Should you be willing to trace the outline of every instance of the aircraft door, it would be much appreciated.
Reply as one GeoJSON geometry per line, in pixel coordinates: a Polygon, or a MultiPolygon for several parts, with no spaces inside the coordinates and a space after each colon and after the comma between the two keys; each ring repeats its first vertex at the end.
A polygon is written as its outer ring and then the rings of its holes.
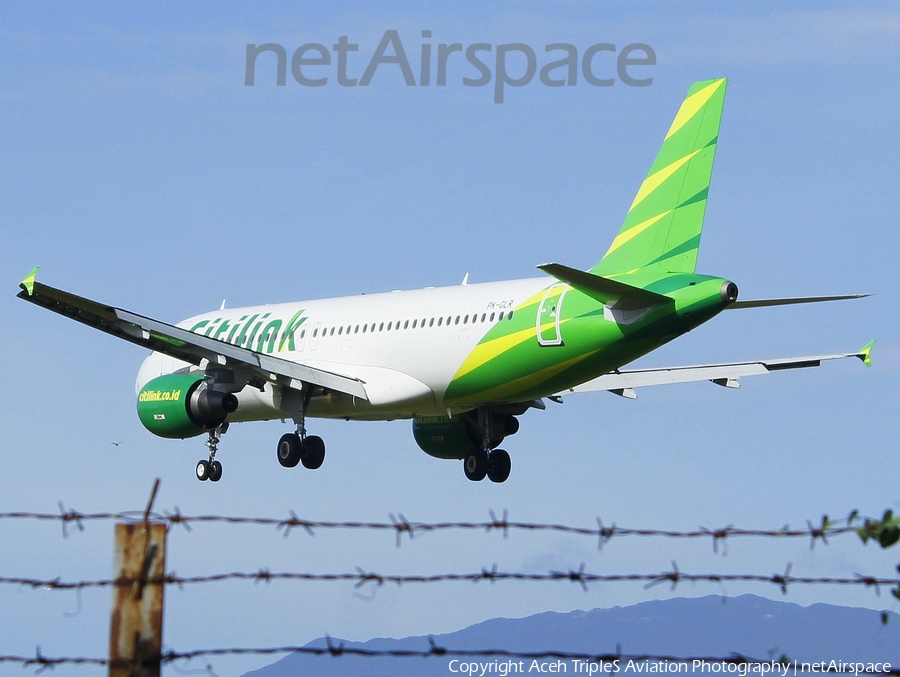
{"type": "Polygon", "coordinates": [[[539,345],[543,347],[558,346],[564,345],[560,330],[561,310],[564,297],[569,288],[567,284],[555,284],[546,291],[537,311],[536,324],[536,332],[539,345]]]}
{"type": "Polygon", "coordinates": [[[317,322],[314,327],[309,341],[309,349],[312,351],[316,350],[317,346],[318,335],[321,331],[322,322],[317,322]]]}

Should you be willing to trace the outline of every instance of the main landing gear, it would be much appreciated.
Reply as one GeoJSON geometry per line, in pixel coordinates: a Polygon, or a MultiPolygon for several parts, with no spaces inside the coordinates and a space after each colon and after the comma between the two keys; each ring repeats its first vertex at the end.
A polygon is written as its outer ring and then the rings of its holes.
{"type": "Polygon", "coordinates": [[[308,469],[317,469],[322,465],[325,455],[325,444],[319,436],[303,436],[298,432],[284,434],[280,439],[277,448],[277,455],[279,463],[284,467],[291,468],[301,463],[308,469]]]}
{"type": "Polygon", "coordinates": [[[495,449],[490,451],[480,450],[474,450],[463,459],[465,476],[472,481],[481,481],[486,477],[496,483],[506,482],[511,470],[511,460],[509,455],[504,449],[495,449]]]}
{"type": "Polygon", "coordinates": [[[511,469],[511,460],[509,454],[503,449],[493,448],[501,443],[505,436],[515,434],[519,427],[518,420],[511,415],[500,416],[485,406],[478,409],[478,427],[482,434],[481,446],[473,450],[463,458],[464,473],[469,481],[481,481],[486,477],[496,483],[502,483],[508,479],[511,469]]]}
{"type": "Polygon", "coordinates": [[[312,470],[318,469],[323,463],[326,451],[324,442],[321,437],[306,434],[305,425],[305,413],[311,397],[312,390],[308,389],[294,402],[295,410],[294,420],[297,426],[295,432],[286,434],[281,437],[277,446],[277,457],[279,462],[283,467],[290,468],[296,467],[300,462],[306,468],[312,470]]]}
{"type": "Polygon", "coordinates": [[[205,443],[209,450],[209,460],[202,459],[198,462],[195,470],[197,479],[201,481],[209,480],[213,482],[218,482],[222,476],[222,464],[215,459],[218,443],[222,434],[226,432],[228,427],[228,423],[224,422],[214,428],[209,430],[207,442],[205,443]]]}

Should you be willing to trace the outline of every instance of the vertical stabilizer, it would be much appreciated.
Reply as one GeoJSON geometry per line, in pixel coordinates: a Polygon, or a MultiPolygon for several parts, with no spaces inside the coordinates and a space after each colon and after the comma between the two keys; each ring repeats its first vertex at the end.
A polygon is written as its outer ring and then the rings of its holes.
{"type": "Polygon", "coordinates": [[[694,272],[697,258],[726,87],[726,78],[697,82],[691,87],[668,131],[653,163],[634,199],[619,232],[601,261],[589,271],[598,275],[612,275],[630,272],[648,266],[657,266],[668,272],[694,272]]]}

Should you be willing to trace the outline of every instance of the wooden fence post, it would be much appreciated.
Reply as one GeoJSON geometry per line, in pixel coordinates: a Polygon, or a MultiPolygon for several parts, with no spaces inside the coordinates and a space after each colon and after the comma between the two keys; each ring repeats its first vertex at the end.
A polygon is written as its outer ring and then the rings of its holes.
{"type": "Polygon", "coordinates": [[[159,677],[161,664],[164,587],[167,524],[149,522],[149,516],[158,485],[157,479],[142,523],[115,524],[115,553],[114,576],[118,579],[132,581],[129,585],[115,585],[110,624],[109,677],[159,677]]]}

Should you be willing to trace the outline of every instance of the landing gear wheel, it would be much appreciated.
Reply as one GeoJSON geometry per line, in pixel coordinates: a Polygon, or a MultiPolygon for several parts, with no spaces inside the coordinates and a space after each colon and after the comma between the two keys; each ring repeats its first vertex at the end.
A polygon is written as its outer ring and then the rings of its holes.
{"type": "Polygon", "coordinates": [[[282,436],[279,441],[277,448],[277,455],[279,462],[283,467],[290,468],[295,467],[300,461],[303,451],[302,442],[299,436],[294,433],[289,433],[282,436]]]}
{"type": "Polygon", "coordinates": [[[197,464],[195,472],[198,480],[204,481],[210,478],[211,472],[211,467],[210,463],[206,460],[200,460],[197,464]]]}
{"type": "Polygon", "coordinates": [[[323,463],[325,456],[325,445],[323,439],[317,436],[309,436],[304,439],[302,443],[304,453],[300,459],[304,467],[311,470],[318,469],[323,463]]]}
{"type": "Polygon", "coordinates": [[[487,473],[487,460],[486,455],[483,451],[475,450],[467,455],[463,461],[465,476],[471,481],[480,481],[484,479],[487,473]]]}
{"type": "Polygon", "coordinates": [[[505,481],[509,476],[511,468],[511,462],[509,454],[504,449],[496,449],[489,453],[487,468],[487,476],[492,482],[501,483],[505,481]]]}
{"type": "Polygon", "coordinates": [[[209,473],[209,480],[213,482],[217,482],[221,479],[222,475],[222,464],[218,461],[214,460],[209,464],[210,468],[209,473]]]}

